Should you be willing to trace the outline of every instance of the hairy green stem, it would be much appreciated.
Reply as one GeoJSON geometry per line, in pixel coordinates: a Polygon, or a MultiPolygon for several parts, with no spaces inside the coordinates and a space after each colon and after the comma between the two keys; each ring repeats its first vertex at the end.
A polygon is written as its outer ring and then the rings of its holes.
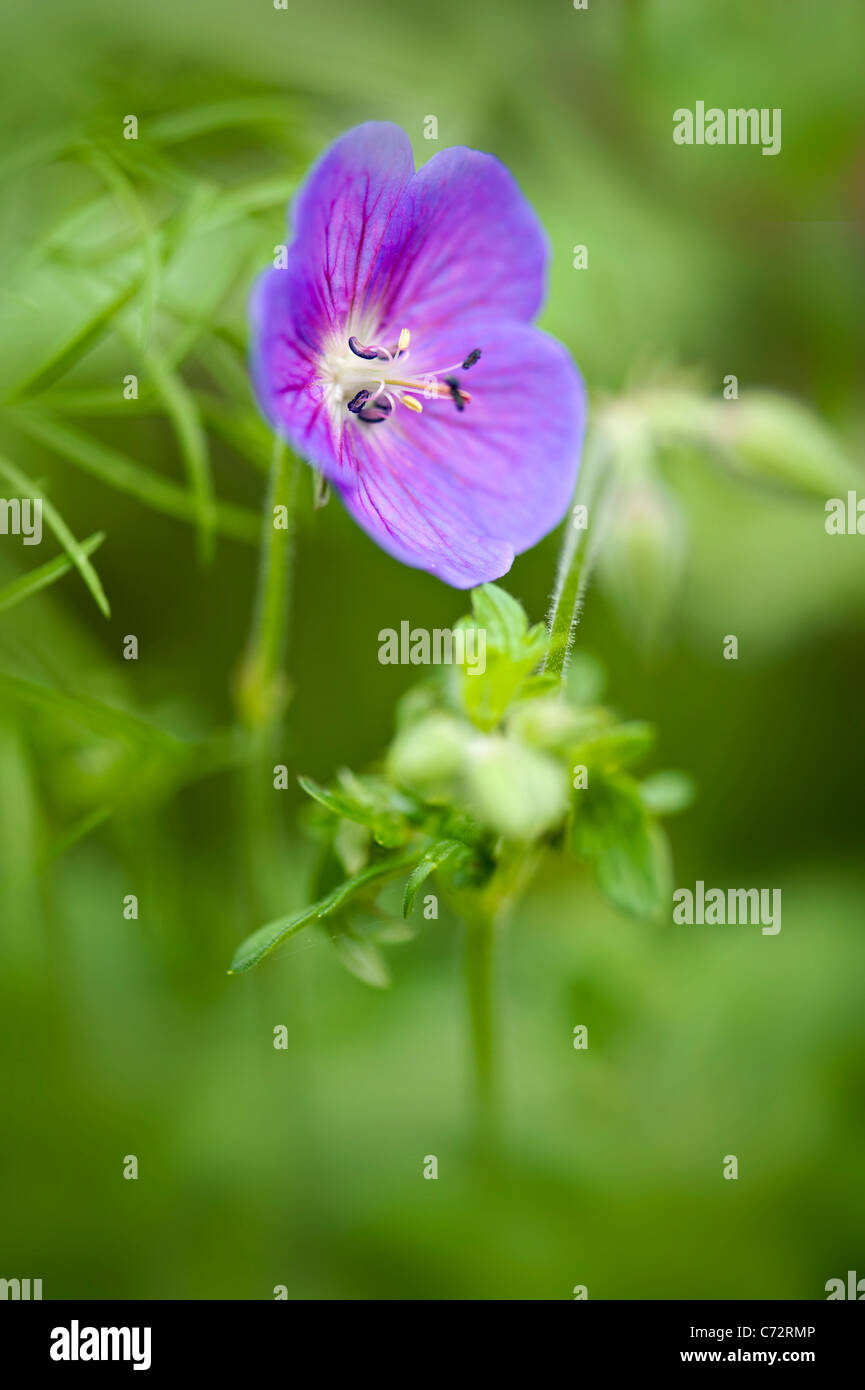
{"type": "Polygon", "coordinates": [[[601,529],[597,522],[600,517],[606,485],[605,468],[608,450],[599,435],[591,435],[587,441],[573,510],[569,515],[560,557],[554,593],[548,617],[549,638],[543,670],[561,678],[565,671],[582,610],[585,591],[591,567],[597,552],[601,529]],[[589,522],[585,528],[578,527],[572,513],[580,504],[586,508],[589,522]]]}

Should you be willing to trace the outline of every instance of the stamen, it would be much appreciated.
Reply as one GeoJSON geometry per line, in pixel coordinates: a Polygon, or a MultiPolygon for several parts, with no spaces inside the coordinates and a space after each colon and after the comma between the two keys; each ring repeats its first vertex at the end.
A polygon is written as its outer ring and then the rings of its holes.
{"type": "Polygon", "coordinates": [[[370,361],[380,359],[390,360],[391,355],[386,350],[376,346],[365,346],[361,344],[356,336],[352,335],[348,340],[348,345],[353,354],[364,360],[370,361]]]}
{"type": "Polygon", "coordinates": [[[455,377],[444,377],[444,381],[450,391],[451,396],[458,411],[462,412],[465,407],[465,402],[463,398],[464,393],[460,391],[458,379],[455,377]]]}
{"type": "MultiPolygon", "coordinates": [[[[422,394],[431,399],[451,399],[459,413],[471,402],[471,394],[462,388],[456,372],[470,369],[482,357],[481,348],[472,349],[462,361],[424,373],[422,381],[410,368],[400,367],[400,376],[390,374],[408,353],[411,340],[410,329],[402,328],[396,343],[389,348],[373,344],[365,345],[353,334],[348,340],[349,349],[354,356],[371,365],[367,369],[352,368],[345,361],[341,384],[349,389],[360,380],[367,380],[368,386],[358,390],[347,403],[346,410],[364,423],[371,424],[381,423],[393,413],[397,404],[403,405],[414,413],[423,413],[424,408],[418,397],[422,394]]],[[[340,381],[338,365],[333,375],[336,382],[340,381]]]]}
{"type": "Polygon", "coordinates": [[[370,402],[365,402],[356,417],[364,423],[380,423],[387,419],[393,408],[393,402],[388,393],[376,401],[374,405],[370,402]]]}

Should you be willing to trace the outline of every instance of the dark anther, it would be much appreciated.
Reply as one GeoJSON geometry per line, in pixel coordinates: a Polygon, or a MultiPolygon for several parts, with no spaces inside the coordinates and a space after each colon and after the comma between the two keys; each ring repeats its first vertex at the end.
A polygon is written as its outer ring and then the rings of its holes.
{"type": "Polygon", "coordinates": [[[351,336],[348,340],[348,345],[350,349],[355,355],[364,360],[376,360],[379,356],[379,350],[374,347],[366,347],[360,343],[356,336],[351,336]]]}
{"type": "Polygon", "coordinates": [[[480,358],[482,354],[480,349],[473,349],[462,363],[462,369],[467,370],[473,366],[480,358]]]}
{"type": "Polygon", "coordinates": [[[463,412],[465,404],[459,388],[459,383],[457,377],[445,377],[444,380],[450,391],[451,396],[458,411],[463,412]]]}
{"type": "Polygon", "coordinates": [[[379,423],[388,418],[392,410],[392,402],[384,396],[363,405],[358,413],[357,418],[365,423],[379,423]]]}
{"type": "Polygon", "coordinates": [[[369,390],[361,389],[347,405],[348,410],[355,414],[359,414],[370,395],[369,390]]]}

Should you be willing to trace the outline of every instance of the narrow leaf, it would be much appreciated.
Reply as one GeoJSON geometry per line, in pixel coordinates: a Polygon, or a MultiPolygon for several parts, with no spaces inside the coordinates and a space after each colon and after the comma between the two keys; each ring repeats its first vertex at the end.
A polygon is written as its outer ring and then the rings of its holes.
{"type": "Polygon", "coordinates": [[[311,797],[337,816],[368,827],[379,844],[388,847],[395,847],[404,843],[410,832],[403,814],[363,800],[346,789],[322,787],[311,778],[299,776],[298,781],[303,790],[311,797]]]}
{"type": "Polygon", "coordinates": [[[389,969],[382,953],[373,942],[360,940],[347,929],[332,931],[332,941],[340,961],[349,972],[364,983],[374,988],[385,989],[391,985],[392,979],[389,969]]]}
{"type": "MultiPolygon", "coordinates": [[[[0,610],[11,607],[56,581],[74,568],[73,561],[66,555],[61,555],[11,582],[0,591],[0,610]]],[[[102,543],[105,538],[104,532],[97,532],[80,543],[80,549],[87,556],[93,553],[102,543]]]]}
{"type": "Polygon", "coordinates": [[[444,864],[460,851],[468,854],[468,849],[462,842],[452,839],[444,839],[435,843],[427,850],[410,875],[406,883],[403,901],[403,916],[408,917],[419,889],[423,883],[433,872],[444,864]]]}
{"type": "MultiPolygon", "coordinates": [[[[110,607],[101,582],[86,553],[61,516],[48,499],[42,497],[42,514],[49,528],[60,542],[74,566],[78,569],[100,610],[106,618],[110,618],[110,607]]],[[[6,459],[0,456],[0,475],[4,476],[25,496],[34,498],[39,490],[36,484],[6,459]]]]}
{"type": "Polygon", "coordinates": [[[70,338],[55,349],[47,359],[26,378],[15,386],[10,398],[16,401],[26,396],[38,395],[49,387],[52,383],[68,373],[108,331],[114,319],[134,297],[141,285],[141,275],[136,275],[120,290],[107,300],[102,300],[92,313],[79,324],[70,338]]]}
{"type": "Polygon", "coordinates": [[[213,545],[216,522],[216,510],[206,436],[194,398],[180,377],[168,367],[158,354],[151,353],[146,356],[147,365],[173,427],[180,451],[184,460],[199,528],[200,551],[203,561],[210,562],[213,557],[213,545]]]}
{"type": "Polygon", "coordinates": [[[86,728],[103,737],[117,737],[135,745],[142,745],[174,755],[184,746],[171,735],[127,712],[87,697],[78,696],[0,672],[0,696],[53,719],[63,719],[86,728]]]}
{"type": "MultiPolygon", "coordinates": [[[[187,522],[197,520],[197,511],[194,499],[186,490],[171,481],[149,471],[118,451],[100,443],[84,432],[48,416],[18,409],[8,415],[16,427],[48,448],[111,487],[123,492],[159,512],[187,522]]],[[[254,512],[236,505],[217,502],[215,506],[216,530],[227,537],[255,544],[259,540],[260,520],[254,512]]]]}
{"type": "Polygon", "coordinates": [[[148,216],[132,184],[107,151],[97,147],[88,151],[87,159],[126,210],[138,230],[140,238],[142,271],[141,276],[142,309],[141,341],[145,349],[149,341],[157,303],[160,262],[159,246],[148,216]]]}
{"type": "Polygon", "coordinates": [[[399,873],[414,861],[416,851],[391,858],[369,866],[360,873],[340,884],[330,893],[309,907],[263,926],[244,940],[235,953],[229,973],[238,974],[257,964],[283,941],[313,921],[330,916],[369,886],[399,873]]]}
{"type": "Polygon", "coordinates": [[[318,918],[321,904],[317,903],[289,916],[263,926],[246,938],[237,949],[231,963],[228,974],[237,974],[245,971],[257,964],[279,944],[318,918]]]}

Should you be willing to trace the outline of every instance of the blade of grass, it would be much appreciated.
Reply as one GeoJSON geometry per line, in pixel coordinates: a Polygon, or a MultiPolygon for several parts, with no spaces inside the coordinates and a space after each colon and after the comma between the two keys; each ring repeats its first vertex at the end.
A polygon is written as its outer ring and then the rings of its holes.
{"type": "Polygon", "coordinates": [[[230,190],[215,203],[212,210],[202,223],[203,229],[210,231],[243,219],[261,211],[269,211],[276,207],[285,207],[298,188],[298,180],[294,178],[287,179],[283,176],[275,176],[245,184],[230,190]]]}
{"type": "Polygon", "coordinates": [[[206,368],[213,381],[218,385],[228,398],[234,401],[252,400],[249,377],[241,351],[217,331],[214,331],[211,335],[200,342],[196,354],[206,368]]]}
{"type": "Polygon", "coordinates": [[[171,423],[185,464],[198,526],[200,558],[207,564],[213,560],[216,523],[216,511],[207,441],[195,399],[180,377],[170,369],[163,359],[156,353],[148,353],[145,360],[156,390],[162,400],[171,423]]]}
{"type": "Polygon", "coordinates": [[[71,848],[96,830],[114,814],[114,808],[110,806],[101,806],[81,816],[50,842],[40,860],[38,868],[44,868],[51,862],[64,854],[71,848]]]}
{"type": "MultiPolygon", "coordinates": [[[[58,539],[87,586],[100,610],[106,618],[110,618],[110,607],[101,582],[85,551],[52,503],[43,496],[42,501],[42,514],[49,528],[58,539]]],[[[38,491],[35,483],[7,460],[0,455],[0,475],[5,477],[25,496],[34,497],[38,491]]]]}
{"type": "MultiPolygon", "coordinates": [[[[46,587],[65,575],[74,567],[71,559],[64,554],[21,576],[0,590],[0,611],[13,606],[46,587]]],[[[101,545],[105,538],[105,532],[97,532],[80,543],[81,551],[88,557],[101,545]]]]}
{"type": "Polygon", "coordinates": [[[137,415],[159,415],[163,413],[154,391],[144,383],[140,383],[138,399],[126,399],[118,386],[74,389],[66,388],[51,390],[44,402],[47,410],[63,415],[90,417],[105,417],[137,415]]]}
{"type": "Polygon", "coordinates": [[[272,437],[263,422],[251,412],[234,408],[208,392],[198,392],[196,398],[200,412],[209,425],[231,448],[261,471],[269,471],[272,448],[272,437]]]}
{"type": "Polygon", "coordinates": [[[156,143],[165,146],[183,142],[213,132],[244,125],[271,124],[281,130],[286,126],[287,106],[284,100],[276,100],[270,96],[234,99],[202,105],[189,110],[169,113],[148,122],[147,137],[156,143]]]}
{"type": "Polygon", "coordinates": [[[70,339],[60,347],[27,378],[17,384],[9,398],[9,402],[17,402],[44,391],[55,381],[63,376],[97,344],[110,328],[112,321],[134,297],[142,283],[140,274],[135,276],[106,302],[102,303],[85,322],[79,325],[70,339]]]}
{"type": "Polygon", "coordinates": [[[139,232],[142,263],[141,290],[142,301],[141,324],[141,345],[146,349],[149,344],[157,305],[160,264],[159,246],[148,216],[132,184],[109,153],[100,147],[93,147],[87,153],[86,162],[94,169],[127,212],[139,232]]]}
{"type": "Polygon", "coordinates": [[[119,738],[132,745],[170,754],[173,758],[184,746],[180,740],[143,720],[122,710],[90,698],[75,695],[4,673],[0,673],[0,698],[54,719],[60,719],[71,722],[105,738],[119,738]]]}
{"type": "MultiPolygon", "coordinates": [[[[108,486],[125,493],[154,510],[185,522],[196,522],[197,514],[194,498],[180,486],[144,468],[119,451],[99,443],[86,433],[45,415],[19,409],[8,413],[9,420],[24,433],[108,486]]],[[[260,523],[257,514],[244,507],[219,501],[215,505],[215,530],[230,539],[256,544],[259,538],[260,523]]]]}

